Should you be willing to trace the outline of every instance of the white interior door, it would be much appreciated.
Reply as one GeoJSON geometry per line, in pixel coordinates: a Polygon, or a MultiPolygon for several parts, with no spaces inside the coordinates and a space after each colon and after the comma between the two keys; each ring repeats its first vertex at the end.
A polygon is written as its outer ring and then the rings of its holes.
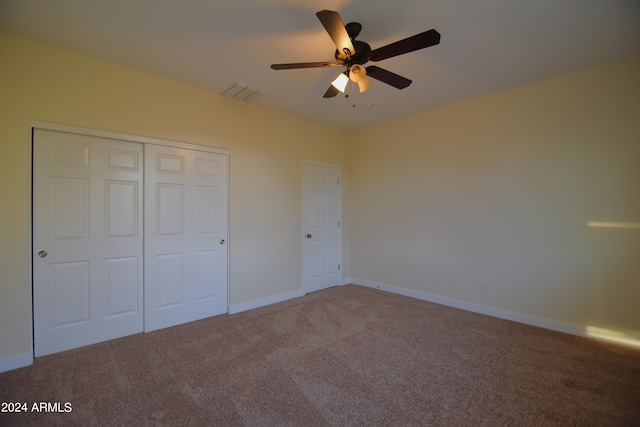
{"type": "Polygon", "coordinates": [[[227,312],[227,181],[228,155],[157,145],[146,145],[145,153],[145,330],[149,331],[216,315],[227,312]]]}
{"type": "Polygon", "coordinates": [[[341,282],[341,192],[340,188],[341,170],[339,166],[305,162],[304,167],[304,269],[305,292],[311,292],[337,285],[341,282]]]}
{"type": "Polygon", "coordinates": [[[46,130],[34,129],[33,225],[33,282],[35,355],[40,356],[143,331],[142,202],[142,163],[143,149],[141,144],[110,139],[46,130]]]}

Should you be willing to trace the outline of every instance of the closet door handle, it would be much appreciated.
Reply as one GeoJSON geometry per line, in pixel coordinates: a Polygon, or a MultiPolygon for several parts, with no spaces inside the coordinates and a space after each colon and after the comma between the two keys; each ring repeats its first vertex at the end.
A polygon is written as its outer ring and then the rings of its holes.
{"type": "Polygon", "coordinates": [[[307,238],[309,239],[312,238],[312,234],[307,234],[306,237],[307,238]]]}

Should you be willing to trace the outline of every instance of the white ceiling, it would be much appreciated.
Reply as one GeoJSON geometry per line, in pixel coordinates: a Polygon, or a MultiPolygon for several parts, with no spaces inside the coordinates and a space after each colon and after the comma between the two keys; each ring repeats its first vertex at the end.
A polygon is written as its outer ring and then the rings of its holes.
{"type": "Polygon", "coordinates": [[[25,0],[0,0],[0,30],[69,50],[188,83],[220,93],[237,81],[260,90],[262,94],[254,103],[345,129],[354,129],[557,75],[640,54],[640,1],[635,0],[25,0]],[[358,39],[369,43],[373,49],[433,28],[443,35],[439,45],[382,61],[375,64],[414,81],[407,89],[399,90],[374,80],[374,86],[365,93],[326,99],[321,97],[342,67],[274,71],[269,67],[273,63],[332,61],[335,47],[314,13],[323,9],[339,11],[345,24],[354,20],[364,26],[358,39]]]}

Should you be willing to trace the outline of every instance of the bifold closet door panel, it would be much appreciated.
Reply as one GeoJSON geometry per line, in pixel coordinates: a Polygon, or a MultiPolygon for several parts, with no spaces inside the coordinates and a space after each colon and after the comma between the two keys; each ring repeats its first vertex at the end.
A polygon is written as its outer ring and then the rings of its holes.
{"type": "Polygon", "coordinates": [[[34,129],[33,203],[33,291],[35,356],[40,356],[141,332],[143,327],[143,145],[138,143],[50,130],[34,129]]]}
{"type": "Polygon", "coordinates": [[[145,150],[145,332],[213,316],[227,312],[227,219],[228,155],[159,145],[146,145],[145,150]]]}

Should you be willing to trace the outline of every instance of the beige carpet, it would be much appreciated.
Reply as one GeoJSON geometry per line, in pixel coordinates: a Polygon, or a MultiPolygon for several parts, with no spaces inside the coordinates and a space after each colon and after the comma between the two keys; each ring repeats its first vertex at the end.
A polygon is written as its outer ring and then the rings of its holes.
{"type": "Polygon", "coordinates": [[[562,334],[361,287],[350,285],[317,292],[297,299],[234,315],[225,315],[147,334],[142,334],[36,359],[32,366],[0,374],[0,402],[59,402],[63,411],[67,402],[71,403],[71,413],[0,413],[0,426],[45,425],[199,426],[203,425],[310,426],[640,426],[640,351],[562,334]]]}

